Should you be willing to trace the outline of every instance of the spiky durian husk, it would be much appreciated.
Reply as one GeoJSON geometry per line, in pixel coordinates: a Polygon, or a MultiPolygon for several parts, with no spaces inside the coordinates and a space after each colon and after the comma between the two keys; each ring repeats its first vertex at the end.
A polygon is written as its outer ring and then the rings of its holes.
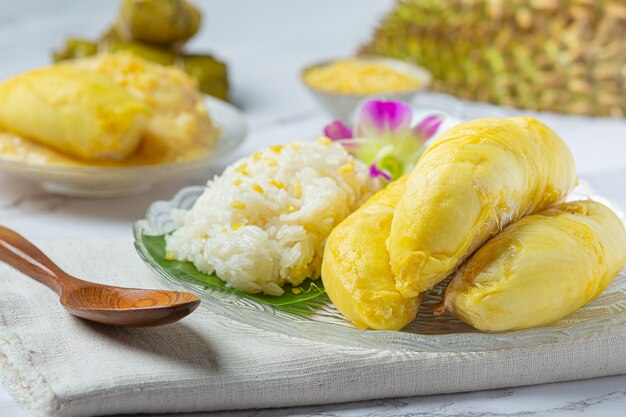
{"type": "Polygon", "coordinates": [[[419,64],[429,69],[434,75],[433,89],[464,98],[535,110],[603,116],[626,116],[626,2],[622,0],[398,0],[396,7],[383,21],[372,41],[360,50],[363,54],[392,56],[419,64]]]}

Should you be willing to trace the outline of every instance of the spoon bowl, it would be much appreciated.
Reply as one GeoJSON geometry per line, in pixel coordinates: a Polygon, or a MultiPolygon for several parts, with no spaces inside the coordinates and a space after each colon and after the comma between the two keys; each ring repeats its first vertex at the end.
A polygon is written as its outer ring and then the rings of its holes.
{"type": "Polygon", "coordinates": [[[0,259],[23,273],[55,290],[60,296],[60,302],[66,310],[77,317],[107,325],[123,327],[143,327],[164,325],[180,320],[195,310],[200,303],[200,299],[193,294],[162,290],[127,288],[103,285],[82,280],[65,273],[42,252],[25,238],[11,230],[0,226],[0,259]]]}
{"type": "Polygon", "coordinates": [[[140,327],[159,326],[177,321],[194,311],[200,303],[200,299],[193,294],[162,290],[151,290],[95,285],[87,285],[67,291],[63,291],[60,298],[60,302],[67,311],[78,317],[108,325],[122,327],[140,327]]]}

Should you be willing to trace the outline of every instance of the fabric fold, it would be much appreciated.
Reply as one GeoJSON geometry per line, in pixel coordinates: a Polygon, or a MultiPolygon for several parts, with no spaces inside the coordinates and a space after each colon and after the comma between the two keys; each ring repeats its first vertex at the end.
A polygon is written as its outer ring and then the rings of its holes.
{"type": "MultiPolygon", "coordinates": [[[[54,292],[0,263],[0,361],[1,379],[19,402],[38,416],[75,417],[115,414],[188,412],[324,404],[384,398],[478,390],[570,380],[626,373],[626,326],[609,329],[581,339],[532,347],[478,352],[401,352],[332,345],[271,333],[218,316],[200,307],[195,313],[178,323],[159,328],[133,329],[109,328],[70,317],[61,306],[54,292]]],[[[63,268],[75,275],[100,282],[123,286],[164,288],[164,284],[141,262],[128,238],[95,238],[36,242],[63,268]]]]}

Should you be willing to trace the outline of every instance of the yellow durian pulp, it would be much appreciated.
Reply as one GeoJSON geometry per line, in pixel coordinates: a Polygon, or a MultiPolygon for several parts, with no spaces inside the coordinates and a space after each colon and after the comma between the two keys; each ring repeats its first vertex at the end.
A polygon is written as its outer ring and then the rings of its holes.
{"type": "Polygon", "coordinates": [[[419,305],[419,297],[405,298],[397,291],[390,267],[385,241],[389,236],[394,209],[404,190],[407,177],[403,177],[380,191],[333,229],[326,243],[322,267],[322,278],[326,292],[334,304],[345,317],[360,328],[368,328],[382,330],[399,330],[415,318],[419,305]]]}
{"type": "Polygon", "coordinates": [[[42,145],[84,160],[123,160],[135,152],[140,143],[142,135],[151,113],[150,109],[143,101],[136,98],[110,78],[94,72],[61,65],[57,65],[21,74],[0,84],[0,129],[20,136],[42,145]]]}
{"type": "Polygon", "coordinates": [[[204,97],[197,89],[196,81],[182,70],[174,67],[155,64],[128,53],[117,53],[113,54],[100,54],[94,57],[70,61],[62,64],[99,73],[109,77],[135,97],[143,101],[150,107],[152,114],[145,129],[141,150],[142,158],[151,161],[176,161],[192,159],[206,155],[217,140],[216,130],[205,106],[204,97]]]}
{"type": "Polygon", "coordinates": [[[450,282],[444,297],[444,307],[475,328],[485,331],[504,331],[542,326],[555,322],[568,315],[599,295],[603,291],[626,264],[626,232],[620,219],[607,206],[589,200],[561,204],[536,214],[525,217],[512,224],[484,245],[463,265],[450,282]]]}
{"type": "Polygon", "coordinates": [[[548,127],[535,119],[524,117],[505,119],[479,119],[460,124],[443,133],[425,152],[408,178],[405,189],[394,212],[388,244],[391,266],[397,288],[405,297],[411,298],[431,288],[451,274],[475,250],[509,223],[523,216],[545,208],[563,199],[576,183],[574,161],[565,143],[548,127]]]}

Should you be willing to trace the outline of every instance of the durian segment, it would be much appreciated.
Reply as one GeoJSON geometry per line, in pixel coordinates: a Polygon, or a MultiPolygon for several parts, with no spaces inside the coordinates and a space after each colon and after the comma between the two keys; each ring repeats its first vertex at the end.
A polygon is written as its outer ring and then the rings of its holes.
{"type": "Polygon", "coordinates": [[[123,160],[133,153],[140,144],[141,137],[150,116],[150,109],[144,102],[134,97],[112,79],[103,75],[89,71],[62,66],[53,66],[22,74],[0,84],[0,129],[10,132],[70,155],[86,160],[123,160]]]}
{"type": "Polygon", "coordinates": [[[565,143],[549,128],[535,119],[523,117],[505,119],[481,119],[462,123],[443,133],[425,152],[408,178],[405,191],[397,206],[393,219],[388,246],[392,270],[398,290],[406,297],[413,297],[431,288],[452,273],[467,257],[510,222],[560,201],[575,186],[576,178],[573,158],[565,143]]]}
{"type": "Polygon", "coordinates": [[[570,314],[601,293],[626,264],[626,232],[620,219],[606,206],[590,200],[565,203],[522,219],[512,224],[478,250],[455,275],[447,288],[444,299],[445,307],[464,321],[480,330],[496,332],[535,327],[550,324],[570,314]]]}
{"type": "Polygon", "coordinates": [[[196,83],[194,79],[178,68],[155,64],[128,53],[121,52],[112,54],[100,54],[94,57],[70,61],[59,65],[66,65],[99,73],[111,78],[130,93],[150,106],[152,115],[146,127],[141,151],[149,160],[177,161],[197,158],[205,155],[216,141],[218,136],[201,94],[196,88],[196,83]]]}
{"type": "Polygon", "coordinates": [[[415,318],[419,305],[419,298],[405,298],[395,289],[395,282],[391,274],[385,242],[389,235],[394,208],[404,189],[405,176],[381,190],[356,211],[333,229],[326,243],[322,267],[322,278],[326,292],[334,304],[344,316],[361,329],[368,328],[382,330],[399,330],[415,318]]]}

